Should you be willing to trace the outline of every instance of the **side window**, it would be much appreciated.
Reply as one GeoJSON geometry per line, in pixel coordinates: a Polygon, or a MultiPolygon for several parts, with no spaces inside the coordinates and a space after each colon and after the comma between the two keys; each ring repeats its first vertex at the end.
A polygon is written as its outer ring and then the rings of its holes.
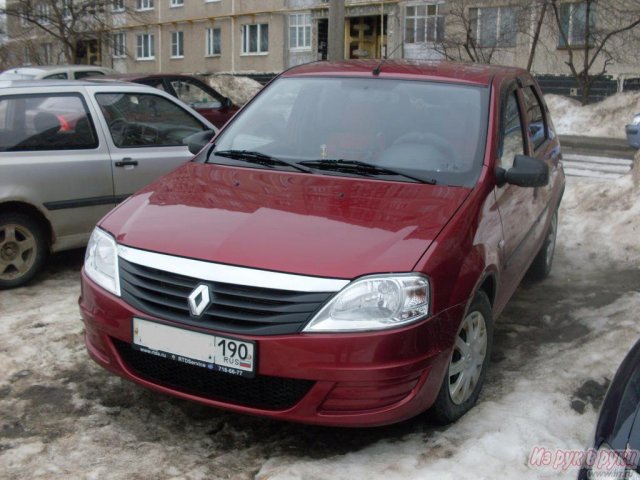
{"type": "Polygon", "coordinates": [[[96,97],[108,125],[114,144],[120,148],[135,147],[175,146],[183,146],[183,139],[192,134],[205,130],[204,126],[194,117],[175,103],[158,95],[139,93],[99,93],[96,97]]]}
{"type": "Polygon", "coordinates": [[[75,79],[80,79],[88,77],[100,76],[104,76],[104,73],[100,71],[78,71],[74,73],[75,79]]]}
{"type": "Polygon", "coordinates": [[[515,156],[524,154],[524,144],[521,119],[516,92],[514,90],[509,96],[507,100],[505,109],[503,113],[501,134],[502,138],[502,143],[500,151],[500,166],[506,170],[512,167],[515,156]]]}
{"type": "Polygon", "coordinates": [[[216,108],[220,108],[220,101],[200,86],[192,82],[180,80],[172,80],[171,85],[179,99],[191,106],[197,107],[216,108]]]}
{"type": "Polygon", "coordinates": [[[99,146],[94,126],[83,99],[79,94],[58,94],[56,95],[25,95],[0,97],[0,151],[29,151],[95,149],[99,146]]]}
{"type": "Polygon", "coordinates": [[[529,141],[535,151],[548,138],[546,124],[542,106],[535,91],[532,86],[522,88],[526,109],[526,115],[528,119],[528,131],[529,141]]]}
{"type": "Polygon", "coordinates": [[[66,79],[68,78],[66,73],[61,73],[53,74],[43,77],[43,79],[66,79]]]}

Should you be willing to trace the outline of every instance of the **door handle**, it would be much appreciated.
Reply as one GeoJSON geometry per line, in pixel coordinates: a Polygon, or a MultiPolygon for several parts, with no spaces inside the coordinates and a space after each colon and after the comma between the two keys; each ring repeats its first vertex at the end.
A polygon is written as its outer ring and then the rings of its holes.
{"type": "Polygon", "coordinates": [[[134,167],[138,165],[138,161],[127,157],[128,158],[124,158],[120,161],[116,161],[115,164],[116,167],[125,167],[130,166],[134,167]]]}

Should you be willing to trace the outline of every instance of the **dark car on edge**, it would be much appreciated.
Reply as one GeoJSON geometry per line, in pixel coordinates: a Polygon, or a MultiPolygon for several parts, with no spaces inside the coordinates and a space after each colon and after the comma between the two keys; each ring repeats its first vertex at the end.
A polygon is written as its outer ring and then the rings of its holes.
{"type": "Polygon", "coordinates": [[[103,79],[115,79],[148,85],[163,90],[184,102],[203,116],[217,127],[221,128],[239,109],[230,99],[214,89],[202,80],[193,76],[177,74],[114,74],[101,77],[103,79]]]}
{"type": "Polygon", "coordinates": [[[484,380],[492,343],[493,325],[526,273],[539,280],[550,274],[555,244],[559,206],[565,185],[558,140],[540,90],[528,71],[516,68],[439,62],[388,61],[317,62],[288,69],[262,90],[221,131],[212,143],[190,141],[194,160],[140,191],[106,216],[94,230],[83,269],[80,309],[86,328],[85,340],[90,356],[108,370],[157,391],[235,411],[306,423],[346,426],[373,426],[403,421],[430,408],[438,422],[454,422],[476,403],[484,380]]]}
{"type": "Polygon", "coordinates": [[[630,350],[619,367],[608,390],[601,408],[595,431],[593,449],[579,475],[578,480],[594,480],[598,479],[617,480],[640,480],[640,340],[630,350]]]}

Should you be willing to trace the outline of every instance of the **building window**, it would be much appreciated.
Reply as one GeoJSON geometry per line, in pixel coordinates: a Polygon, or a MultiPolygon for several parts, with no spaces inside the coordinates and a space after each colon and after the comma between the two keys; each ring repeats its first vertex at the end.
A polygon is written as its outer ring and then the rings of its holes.
{"type": "Polygon", "coordinates": [[[405,43],[421,43],[442,41],[444,34],[444,16],[439,13],[439,5],[431,4],[429,5],[423,5],[407,6],[405,12],[405,43]]]}
{"type": "Polygon", "coordinates": [[[184,6],[184,0],[170,0],[170,6],[171,8],[184,6]]]}
{"type": "Polygon", "coordinates": [[[487,8],[473,8],[469,10],[469,16],[473,37],[479,47],[516,47],[517,27],[516,7],[489,7],[487,8]]]}
{"type": "Polygon", "coordinates": [[[154,59],[155,53],[155,43],[153,34],[141,34],[137,36],[137,59],[141,60],[145,60],[154,59]]]}
{"type": "Polygon", "coordinates": [[[136,10],[152,10],[154,7],[154,0],[136,0],[136,10]]]}
{"type": "Polygon", "coordinates": [[[72,0],[63,0],[62,3],[62,7],[61,11],[63,19],[67,19],[71,17],[73,4],[72,5],[72,0]]]}
{"type": "MultiPolygon", "coordinates": [[[[586,42],[587,18],[587,2],[580,2],[578,3],[564,3],[560,5],[560,16],[562,29],[564,36],[560,34],[558,46],[561,48],[567,46],[567,41],[569,46],[585,46],[586,42]]],[[[592,3],[589,14],[589,28],[592,36],[595,28],[596,5],[592,3]]],[[[593,36],[590,41],[593,43],[593,36]]]]}
{"type": "Polygon", "coordinates": [[[289,16],[289,46],[291,50],[309,50],[311,47],[311,14],[293,14],[289,16]]]}
{"type": "Polygon", "coordinates": [[[24,45],[23,48],[23,63],[26,64],[30,64],[31,62],[31,54],[30,49],[28,45],[24,45]]]}
{"type": "Polygon", "coordinates": [[[113,44],[113,58],[126,58],[126,35],[124,32],[120,32],[114,34],[112,38],[113,44]]]}
{"type": "Polygon", "coordinates": [[[176,32],[171,32],[171,58],[184,58],[184,31],[178,31],[176,32]]]}
{"type": "Polygon", "coordinates": [[[243,31],[242,54],[259,54],[268,53],[268,24],[255,24],[251,25],[243,25],[243,31]]]}
{"type": "Polygon", "coordinates": [[[112,12],[116,13],[119,12],[123,12],[125,9],[125,1],[123,0],[113,0],[112,5],[112,12]]]}
{"type": "Polygon", "coordinates": [[[206,56],[215,56],[221,54],[221,32],[220,28],[208,28],[206,31],[206,56]]]}
{"type": "Polygon", "coordinates": [[[36,8],[36,12],[37,18],[39,23],[43,25],[50,24],[51,22],[51,6],[47,3],[39,3],[36,8]]]}
{"type": "Polygon", "coordinates": [[[41,45],[41,57],[42,55],[41,61],[45,64],[52,64],[53,62],[53,57],[52,53],[53,51],[53,47],[51,43],[45,43],[41,45]]]}

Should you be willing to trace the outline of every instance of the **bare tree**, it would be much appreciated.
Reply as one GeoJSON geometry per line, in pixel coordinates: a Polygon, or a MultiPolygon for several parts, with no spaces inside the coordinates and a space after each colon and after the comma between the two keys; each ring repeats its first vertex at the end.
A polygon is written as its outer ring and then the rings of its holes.
{"type": "Polygon", "coordinates": [[[510,2],[508,6],[496,7],[491,6],[478,8],[476,1],[464,0],[451,0],[447,5],[446,35],[435,47],[446,59],[482,63],[493,63],[503,58],[502,52],[512,51],[523,39],[527,38],[528,53],[527,70],[531,69],[540,37],[540,33],[547,14],[548,0],[522,0],[510,2]]]}
{"type": "Polygon", "coordinates": [[[640,0],[618,0],[608,1],[584,0],[579,3],[567,4],[554,0],[550,0],[553,13],[556,23],[561,47],[566,50],[566,58],[565,62],[580,88],[582,104],[587,103],[594,83],[605,75],[609,66],[616,62],[623,62],[626,56],[637,53],[632,51],[638,43],[637,28],[640,23],[640,0]]]}
{"type": "Polygon", "coordinates": [[[435,44],[435,49],[448,60],[463,61],[468,61],[476,63],[490,63],[498,45],[485,46],[481,45],[476,36],[477,33],[474,24],[476,18],[472,16],[472,11],[469,5],[472,3],[467,0],[453,0],[447,3],[446,20],[446,32],[443,38],[435,44]]]}
{"type": "MultiPolygon", "coordinates": [[[[102,44],[110,42],[111,15],[113,0],[7,0],[7,6],[0,9],[0,14],[5,14],[9,20],[14,22],[14,30],[19,30],[27,39],[37,35],[47,37],[60,43],[64,60],[68,63],[77,63],[79,50],[80,52],[84,41],[100,39],[102,44]]],[[[130,7],[122,7],[128,15],[134,15],[130,7]]]]}

